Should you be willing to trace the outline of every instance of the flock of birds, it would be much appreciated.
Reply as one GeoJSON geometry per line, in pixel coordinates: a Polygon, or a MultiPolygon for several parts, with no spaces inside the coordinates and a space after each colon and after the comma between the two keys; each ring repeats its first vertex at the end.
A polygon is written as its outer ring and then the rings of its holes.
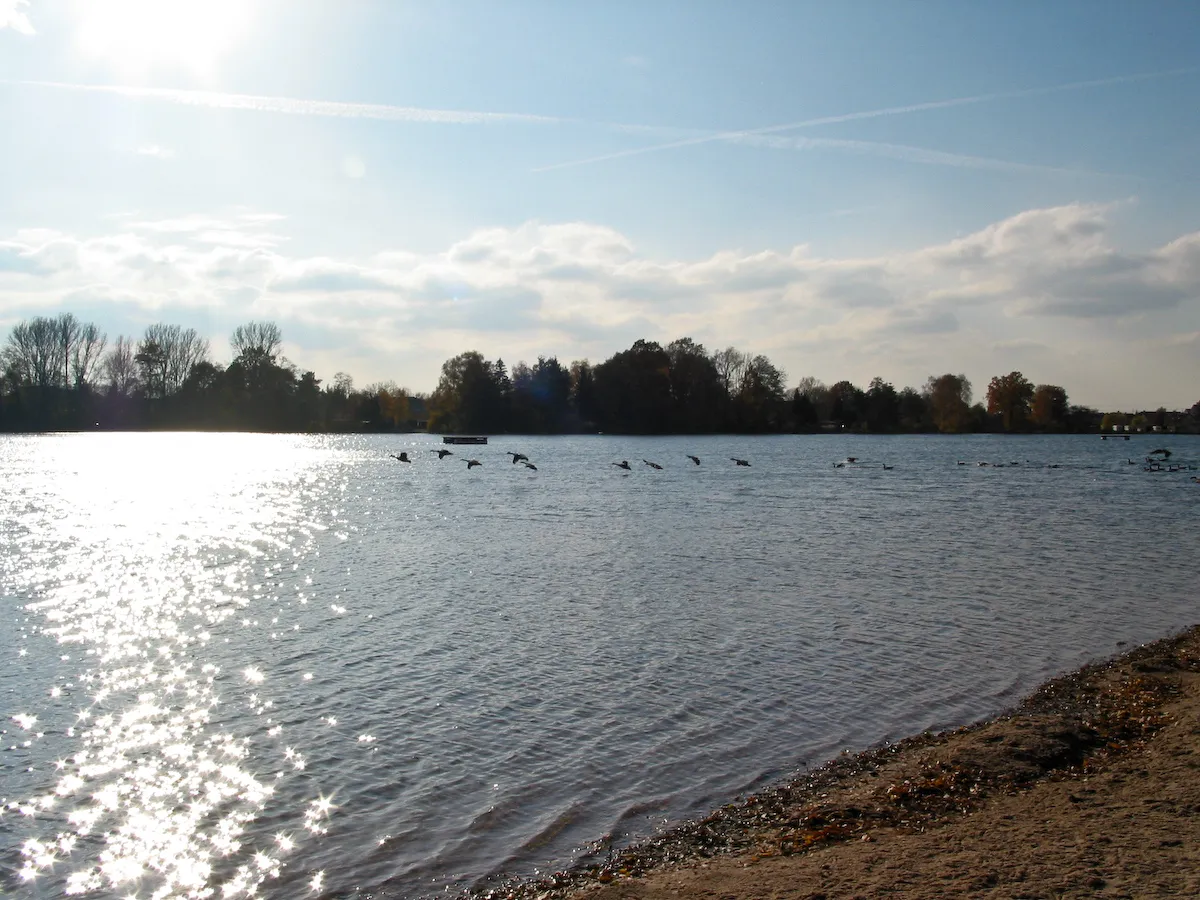
{"type": "MultiPolygon", "coordinates": [[[[525,454],[512,451],[505,451],[511,458],[511,464],[520,463],[529,470],[537,471],[537,467],[525,454]]],[[[406,450],[399,453],[388,454],[394,459],[403,463],[413,462],[406,450]]],[[[441,448],[428,451],[438,455],[439,460],[443,460],[448,456],[454,455],[453,451],[441,448]]],[[[740,467],[750,467],[750,462],[746,459],[730,457],[730,460],[740,467]]],[[[467,470],[484,464],[478,459],[465,459],[467,470]]],[[[662,470],[665,466],[653,461],[642,459],[644,464],[655,470],[662,470]]],[[[627,471],[631,470],[631,464],[626,460],[610,464],[627,471]]],[[[698,456],[687,454],[687,458],[697,467],[702,462],[698,456]]]]}
{"type": "MultiPolygon", "coordinates": [[[[1143,470],[1149,472],[1174,472],[1191,471],[1199,467],[1191,464],[1169,463],[1172,452],[1165,448],[1157,448],[1144,458],[1143,470]]],[[[506,451],[513,465],[520,464],[533,472],[539,468],[522,452],[506,451]]],[[[860,463],[859,457],[850,456],[833,464],[835,468],[853,467],[858,468],[873,467],[860,463]]],[[[1023,466],[1021,461],[998,462],[978,461],[975,466],[998,468],[1023,466]]],[[[388,455],[399,462],[408,464],[413,461],[406,450],[388,455]]],[[[443,448],[429,450],[441,460],[453,455],[453,451],[443,448]]],[[[625,471],[631,471],[632,467],[628,459],[610,464],[625,471]]],[[[661,470],[665,467],[657,462],[642,458],[642,463],[654,470],[661,470]]],[[[750,467],[751,463],[744,458],[730,457],[737,467],[750,467]]],[[[483,464],[479,459],[464,459],[468,470],[483,464]]],[[[701,465],[701,458],[692,454],[685,455],[696,467],[701,465]]],[[[1062,466],[1057,463],[1045,463],[1043,468],[1056,469],[1062,466]]],[[[895,466],[884,463],[880,467],[886,471],[894,470],[895,466]]],[[[1137,461],[1126,458],[1127,465],[1138,465],[1137,461]]],[[[1200,484],[1200,477],[1193,476],[1190,481],[1200,484]]],[[[958,459],[957,465],[964,466],[969,463],[958,459]]]]}

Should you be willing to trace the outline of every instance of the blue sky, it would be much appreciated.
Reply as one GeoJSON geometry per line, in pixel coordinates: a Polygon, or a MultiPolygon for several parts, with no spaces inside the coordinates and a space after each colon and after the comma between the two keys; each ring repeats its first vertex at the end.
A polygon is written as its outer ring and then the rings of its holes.
{"type": "Polygon", "coordinates": [[[966,372],[981,396],[990,377],[1020,368],[1032,381],[1063,384],[1073,400],[1107,408],[1192,405],[1200,395],[1200,5],[1182,2],[1130,3],[529,3],[273,0],[0,0],[0,334],[21,318],[67,308],[119,335],[161,320],[199,327],[224,360],[229,330],[245,320],[271,318],[283,327],[288,358],[327,379],[344,369],[360,383],[391,379],[419,391],[433,388],[443,359],[470,348],[512,363],[544,354],[601,360],[640,337],[664,341],[681,336],[769,355],[789,376],[920,385],[930,373],[966,372]]]}

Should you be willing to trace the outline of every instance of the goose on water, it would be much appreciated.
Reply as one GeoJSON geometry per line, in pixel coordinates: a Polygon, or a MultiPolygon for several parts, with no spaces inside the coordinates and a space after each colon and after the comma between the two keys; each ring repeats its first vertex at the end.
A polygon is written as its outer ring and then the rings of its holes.
{"type": "Polygon", "coordinates": [[[408,456],[407,451],[402,451],[398,454],[390,454],[391,457],[401,462],[410,463],[411,461],[408,456]]]}

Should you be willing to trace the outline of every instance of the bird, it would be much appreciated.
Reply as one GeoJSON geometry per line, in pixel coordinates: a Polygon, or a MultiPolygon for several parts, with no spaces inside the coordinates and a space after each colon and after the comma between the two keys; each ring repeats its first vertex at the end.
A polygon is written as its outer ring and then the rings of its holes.
{"type": "Polygon", "coordinates": [[[859,460],[858,459],[857,457],[849,456],[846,458],[846,462],[851,463],[855,463],[859,460]]]}
{"type": "Polygon", "coordinates": [[[966,465],[965,461],[959,460],[958,459],[957,464],[957,465],[961,466],[966,465]]]}
{"type": "Polygon", "coordinates": [[[429,451],[432,453],[436,453],[439,457],[439,459],[443,459],[449,455],[453,455],[453,451],[445,449],[436,449],[429,451]]]}
{"type": "Polygon", "coordinates": [[[654,469],[660,470],[664,467],[654,462],[647,460],[643,459],[642,461],[647,465],[654,469]]]}
{"type": "Polygon", "coordinates": [[[1172,455],[1170,450],[1165,448],[1158,448],[1150,451],[1150,455],[1161,454],[1164,458],[1168,458],[1172,455]]]}
{"type": "Polygon", "coordinates": [[[623,460],[618,463],[614,462],[611,465],[627,470],[631,469],[630,465],[627,460],[623,460]]]}
{"type": "Polygon", "coordinates": [[[1127,458],[1127,464],[1130,465],[1134,465],[1136,464],[1134,460],[1127,458]]]}
{"type": "Polygon", "coordinates": [[[846,464],[843,462],[837,462],[832,465],[836,468],[844,468],[846,464]]]}
{"type": "Polygon", "coordinates": [[[750,462],[744,459],[736,458],[729,458],[735,462],[737,466],[746,467],[750,467],[750,462]]]}
{"type": "Polygon", "coordinates": [[[395,454],[390,454],[391,457],[401,462],[410,463],[411,461],[408,456],[407,451],[401,451],[399,455],[395,454]]]}
{"type": "Polygon", "coordinates": [[[885,470],[893,470],[895,465],[891,465],[883,464],[882,468],[885,470]]]}
{"type": "Polygon", "coordinates": [[[506,451],[508,455],[512,456],[512,463],[515,464],[520,461],[528,461],[528,457],[524,454],[511,451],[506,451]]]}
{"type": "Polygon", "coordinates": [[[537,471],[537,467],[526,459],[522,464],[528,469],[535,471],[537,471]]]}
{"type": "Polygon", "coordinates": [[[467,468],[468,470],[476,466],[482,466],[481,462],[475,459],[466,460],[467,468]]]}
{"type": "Polygon", "coordinates": [[[694,455],[688,454],[687,456],[694,464],[698,466],[700,465],[700,461],[699,457],[694,455]]]}

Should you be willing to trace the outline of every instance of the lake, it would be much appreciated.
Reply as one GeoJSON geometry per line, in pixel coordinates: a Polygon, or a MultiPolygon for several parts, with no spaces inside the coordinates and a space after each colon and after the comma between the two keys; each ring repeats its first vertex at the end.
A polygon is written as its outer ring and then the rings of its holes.
{"type": "Polygon", "coordinates": [[[1200,461],[1200,438],[1164,436],[1102,441],[1096,436],[503,437],[438,460],[436,437],[93,434],[0,437],[0,744],[0,894],[16,897],[376,896],[423,897],[566,866],[610,836],[620,844],[850,749],[975,720],[1009,705],[1048,676],[1195,623],[1200,491],[1189,473],[1145,473],[1139,461],[1159,445],[1187,464],[1200,461]],[[508,449],[528,454],[537,471],[509,462],[508,449]]]}

